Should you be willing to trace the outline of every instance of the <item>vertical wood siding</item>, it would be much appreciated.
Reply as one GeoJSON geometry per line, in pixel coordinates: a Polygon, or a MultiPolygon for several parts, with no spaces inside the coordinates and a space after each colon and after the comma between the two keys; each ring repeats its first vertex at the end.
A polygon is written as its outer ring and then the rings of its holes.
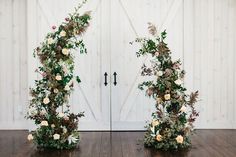
{"type": "Polygon", "coordinates": [[[28,94],[28,78],[27,67],[28,69],[27,60],[27,52],[26,45],[27,47],[26,34],[26,0],[0,0],[0,27],[1,25],[0,34],[0,128],[25,128],[25,122],[24,118],[25,106],[27,104],[28,94]]]}

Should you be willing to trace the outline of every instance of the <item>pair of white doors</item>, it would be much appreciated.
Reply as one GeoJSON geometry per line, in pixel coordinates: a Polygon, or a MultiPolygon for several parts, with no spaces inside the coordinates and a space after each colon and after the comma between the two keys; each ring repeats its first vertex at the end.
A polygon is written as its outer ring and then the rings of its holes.
{"type": "MultiPolygon", "coordinates": [[[[90,26],[83,37],[88,51],[88,53],[84,55],[79,54],[79,52],[75,52],[75,64],[76,62],[75,74],[80,76],[82,82],[76,86],[70,101],[72,112],[76,112],[85,111],[85,115],[80,122],[80,130],[143,130],[146,120],[150,119],[155,103],[154,101],[145,97],[145,92],[141,91],[137,88],[138,84],[144,80],[140,75],[140,70],[142,65],[149,60],[147,57],[137,58],[135,53],[138,49],[138,45],[131,46],[129,42],[135,40],[135,37],[147,35],[147,22],[150,21],[163,25],[172,20],[173,16],[180,18],[174,21],[176,25],[177,32],[181,31],[181,14],[175,16],[179,4],[174,1],[163,1],[131,0],[127,1],[123,0],[91,0],[81,10],[92,10],[92,18],[90,26]],[[175,11],[168,12],[170,8],[175,11]]],[[[51,26],[60,24],[69,12],[73,11],[73,7],[77,5],[75,1],[57,0],[28,0],[28,11],[29,69],[29,80],[31,85],[35,77],[32,67],[36,61],[32,61],[31,53],[33,48],[36,47],[50,29],[51,26]]],[[[178,39],[176,45],[182,45],[178,39]]],[[[173,49],[182,49],[177,46],[173,49]]],[[[176,41],[173,37],[172,42],[176,41]]]]}

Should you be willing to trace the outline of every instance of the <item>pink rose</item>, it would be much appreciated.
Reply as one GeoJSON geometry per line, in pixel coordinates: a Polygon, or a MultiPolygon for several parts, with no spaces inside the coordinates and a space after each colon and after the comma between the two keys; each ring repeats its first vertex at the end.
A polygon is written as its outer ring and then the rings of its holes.
{"type": "Polygon", "coordinates": [[[180,64],[179,63],[175,63],[174,65],[173,63],[173,69],[179,69],[180,68],[180,64]]]}
{"type": "Polygon", "coordinates": [[[155,53],[155,56],[159,56],[159,52],[157,50],[155,53]]]}
{"type": "Polygon", "coordinates": [[[43,72],[42,75],[44,77],[48,76],[47,75],[46,72],[43,72]]]}
{"type": "Polygon", "coordinates": [[[56,28],[56,26],[52,26],[52,29],[55,30],[56,28]]]}
{"type": "Polygon", "coordinates": [[[148,96],[151,96],[153,93],[153,91],[150,87],[149,90],[148,88],[146,92],[148,96]]]}
{"type": "Polygon", "coordinates": [[[64,120],[68,121],[70,119],[68,118],[70,117],[66,116],[65,115],[64,120]]]}
{"type": "Polygon", "coordinates": [[[172,70],[170,69],[166,69],[165,71],[165,75],[168,76],[172,74],[172,70]]]}

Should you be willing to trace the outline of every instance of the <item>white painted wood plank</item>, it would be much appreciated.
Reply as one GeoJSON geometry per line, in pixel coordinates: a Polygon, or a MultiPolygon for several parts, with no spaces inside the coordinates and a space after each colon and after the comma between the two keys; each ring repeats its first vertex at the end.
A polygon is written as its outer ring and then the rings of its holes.
{"type": "Polygon", "coordinates": [[[21,14],[19,15],[25,15],[23,16],[19,16],[22,18],[19,18],[20,31],[18,39],[20,47],[19,49],[20,51],[20,56],[19,61],[20,59],[20,64],[19,68],[20,72],[19,80],[20,80],[19,86],[20,90],[20,97],[19,108],[16,110],[18,110],[19,118],[18,120],[25,121],[25,118],[24,118],[28,104],[28,94],[29,96],[28,87],[28,73],[27,68],[28,70],[27,57],[28,56],[27,49],[27,1],[25,0],[18,2],[20,3],[19,6],[21,14]]]}
{"type": "Polygon", "coordinates": [[[19,41],[19,33],[21,32],[20,27],[20,20],[22,19],[19,17],[23,15],[21,13],[20,15],[19,5],[18,1],[13,1],[12,8],[12,13],[13,11],[12,18],[12,31],[13,35],[12,44],[13,51],[12,49],[13,54],[11,63],[13,66],[11,70],[10,70],[12,73],[12,78],[11,76],[13,88],[12,91],[13,96],[12,97],[13,102],[12,104],[13,108],[12,113],[13,113],[12,118],[13,122],[17,119],[15,118],[19,118],[18,109],[20,102],[20,68],[19,70],[20,64],[20,47],[24,46],[23,45],[21,46],[19,41]]]}
{"type": "MultiPolygon", "coordinates": [[[[4,57],[4,41],[6,38],[6,34],[4,33],[4,29],[0,29],[0,71],[3,71],[3,67],[5,66],[4,57]]],[[[3,75],[0,75],[0,97],[1,95],[0,104],[0,111],[5,111],[4,105],[2,104],[5,104],[5,99],[4,95],[3,95],[5,91],[4,90],[4,79],[3,75]]],[[[4,26],[4,21],[5,19],[4,20],[5,15],[4,13],[6,8],[5,5],[5,1],[0,1],[0,25],[3,26],[4,26]]],[[[3,121],[4,120],[4,116],[1,112],[0,117],[0,121],[3,121]]]]}
{"type": "MultiPolygon", "coordinates": [[[[28,88],[30,87],[34,87],[34,80],[37,79],[37,75],[35,74],[35,70],[37,67],[38,63],[36,59],[34,58],[33,57],[33,51],[36,47],[38,43],[37,42],[37,32],[38,24],[37,22],[38,18],[36,0],[27,0],[27,51],[28,73],[28,88]]],[[[32,121],[27,121],[27,129],[32,129],[35,127],[32,121]]],[[[28,99],[29,101],[30,97],[28,94],[28,99]]],[[[27,107],[29,105],[28,103],[27,107]]]]}
{"type": "Polygon", "coordinates": [[[12,46],[13,36],[12,27],[13,23],[12,19],[13,17],[12,2],[5,1],[5,9],[6,9],[4,13],[5,15],[5,20],[4,28],[5,26],[4,32],[6,36],[6,38],[4,41],[3,49],[4,57],[3,55],[4,60],[4,64],[3,69],[4,73],[3,78],[4,76],[4,85],[3,87],[4,91],[3,96],[5,100],[4,105],[4,107],[5,109],[3,113],[2,112],[4,119],[5,117],[4,121],[10,122],[14,119],[12,119],[13,115],[13,98],[12,100],[13,95],[12,91],[13,89],[12,72],[13,68],[12,59],[13,55],[14,55],[12,46]],[[7,53],[10,52],[12,53],[7,53]]]}

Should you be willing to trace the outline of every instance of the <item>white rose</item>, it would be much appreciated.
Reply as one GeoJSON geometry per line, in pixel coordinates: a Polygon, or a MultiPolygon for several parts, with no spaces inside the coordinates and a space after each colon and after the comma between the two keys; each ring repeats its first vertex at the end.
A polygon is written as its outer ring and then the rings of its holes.
{"type": "Polygon", "coordinates": [[[51,128],[55,128],[55,124],[51,124],[51,128]]]}
{"type": "Polygon", "coordinates": [[[33,139],[33,135],[31,134],[30,133],[27,137],[28,141],[34,140],[33,139]]]}
{"type": "Polygon", "coordinates": [[[184,105],[183,104],[179,111],[183,113],[183,112],[186,113],[187,107],[184,105]]]}
{"type": "Polygon", "coordinates": [[[46,121],[42,121],[41,124],[41,126],[48,126],[48,122],[46,121]]]}
{"type": "Polygon", "coordinates": [[[162,135],[158,134],[156,137],[156,140],[160,142],[162,139],[162,135]]]}
{"type": "Polygon", "coordinates": [[[175,81],[174,80],[175,84],[180,85],[182,84],[182,80],[179,79],[175,81]]]}
{"type": "Polygon", "coordinates": [[[183,136],[179,135],[176,137],[176,139],[177,143],[181,143],[182,145],[183,141],[183,136]]]}
{"type": "Polygon", "coordinates": [[[162,71],[158,71],[157,74],[157,76],[162,76],[163,74],[163,72],[162,71]]]}
{"type": "Polygon", "coordinates": [[[60,34],[61,38],[62,37],[66,36],[66,32],[65,31],[61,31],[60,34]]]}
{"type": "Polygon", "coordinates": [[[152,121],[152,126],[154,127],[158,125],[159,125],[159,121],[155,119],[155,120],[152,121]]]}
{"type": "Polygon", "coordinates": [[[52,91],[56,94],[59,92],[57,88],[56,88],[52,91]]]}
{"type": "Polygon", "coordinates": [[[53,136],[54,140],[56,140],[60,139],[60,135],[58,134],[54,134],[53,136]]]}
{"type": "Polygon", "coordinates": [[[69,50],[67,48],[63,48],[62,50],[62,54],[67,55],[65,56],[69,55],[69,50]]]}
{"type": "Polygon", "coordinates": [[[47,38],[47,41],[49,45],[54,43],[54,42],[53,38],[49,38],[48,40],[47,38]]]}
{"type": "Polygon", "coordinates": [[[58,115],[58,117],[62,118],[63,116],[64,118],[64,113],[60,112],[58,115]]]}
{"type": "Polygon", "coordinates": [[[170,94],[165,94],[164,96],[165,100],[170,100],[170,94]]]}
{"type": "Polygon", "coordinates": [[[63,132],[64,134],[67,133],[67,130],[64,126],[63,128],[63,132]]]}
{"type": "Polygon", "coordinates": [[[45,104],[48,104],[50,101],[48,97],[45,97],[43,100],[44,105],[45,104]]]}
{"type": "Polygon", "coordinates": [[[59,75],[58,75],[54,78],[58,81],[62,80],[62,77],[59,75]]]}
{"type": "Polygon", "coordinates": [[[70,89],[69,85],[66,85],[64,88],[64,90],[69,91],[70,89]]]}

